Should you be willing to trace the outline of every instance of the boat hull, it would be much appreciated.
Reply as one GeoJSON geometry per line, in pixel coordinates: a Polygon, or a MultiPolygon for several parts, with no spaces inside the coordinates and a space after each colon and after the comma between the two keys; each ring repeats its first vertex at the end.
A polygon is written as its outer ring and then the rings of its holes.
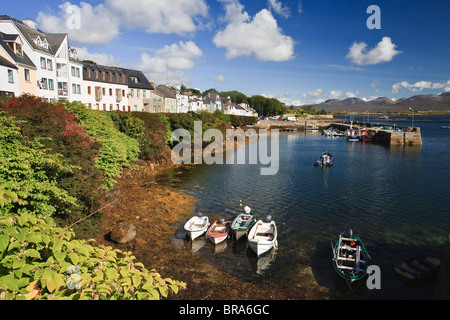
{"type": "Polygon", "coordinates": [[[250,231],[248,238],[249,247],[256,253],[258,257],[265,253],[273,248],[277,248],[278,244],[277,239],[277,229],[276,225],[274,221],[268,222],[264,222],[259,220],[253,227],[250,231]]]}
{"type": "Polygon", "coordinates": [[[255,223],[255,218],[253,214],[240,214],[232,221],[231,226],[231,232],[234,238],[237,240],[247,235],[255,223]]]}
{"type": "Polygon", "coordinates": [[[427,278],[436,274],[442,262],[441,257],[437,255],[427,254],[429,255],[423,255],[411,257],[403,260],[395,264],[395,271],[402,276],[408,279],[417,280],[427,278]]]}
{"type": "Polygon", "coordinates": [[[230,227],[231,223],[230,221],[226,221],[222,223],[218,221],[215,221],[209,228],[207,231],[207,237],[212,243],[217,244],[218,244],[226,240],[230,232],[230,227]]]}
{"type": "Polygon", "coordinates": [[[333,265],[336,272],[342,277],[351,283],[359,280],[363,278],[367,275],[368,261],[370,257],[363,243],[359,237],[353,236],[345,238],[341,235],[333,248],[333,265]]]}
{"type": "Polygon", "coordinates": [[[185,230],[187,235],[192,241],[204,234],[207,230],[209,225],[209,221],[208,217],[200,217],[196,216],[187,221],[184,227],[184,231],[185,230]]]}

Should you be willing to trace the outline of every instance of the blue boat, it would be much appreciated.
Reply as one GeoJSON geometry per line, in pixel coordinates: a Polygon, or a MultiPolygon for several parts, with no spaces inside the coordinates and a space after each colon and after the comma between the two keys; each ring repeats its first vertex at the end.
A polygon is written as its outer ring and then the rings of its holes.
{"type": "Polygon", "coordinates": [[[327,152],[324,152],[315,163],[314,165],[323,167],[326,166],[332,166],[334,162],[334,158],[332,154],[327,152]]]}

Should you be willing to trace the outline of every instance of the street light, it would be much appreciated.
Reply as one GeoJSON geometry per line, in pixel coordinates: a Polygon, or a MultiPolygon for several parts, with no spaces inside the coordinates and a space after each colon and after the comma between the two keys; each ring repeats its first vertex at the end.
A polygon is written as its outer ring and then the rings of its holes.
{"type": "Polygon", "coordinates": [[[412,129],[414,129],[414,110],[410,107],[409,106],[409,110],[413,111],[412,124],[412,129]]]}

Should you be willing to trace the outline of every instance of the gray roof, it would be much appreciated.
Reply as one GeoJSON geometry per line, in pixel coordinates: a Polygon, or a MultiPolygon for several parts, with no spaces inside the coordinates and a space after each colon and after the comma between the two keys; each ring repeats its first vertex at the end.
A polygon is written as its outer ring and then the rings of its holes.
{"type": "Polygon", "coordinates": [[[8,35],[0,32],[0,45],[15,62],[16,63],[23,66],[28,67],[32,69],[36,69],[36,67],[29,57],[28,57],[24,51],[23,52],[23,56],[17,55],[11,48],[4,40],[6,38],[8,42],[12,38],[16,39],[18,35],[8,35]]]}
{"type": "Polygon", "coordinates": [[[176,99],[176,91],[169,87],[164,85],[161,85],[156,88],[160,93],[161,93],[163,97],[174,99],[176,99]]]}
{"type": "Polygon", "coordinates": [[[140,71],[122,68],[121,68],[125,73],[127,75],[128,81],[128,87],[131,88],[149,90],[154,90],[154,88],[143,73],[140,71]],[[131,78],[134,78],[133,77],[137,79],[137,82],[132,81],[131,78]]]}
{"type": "Polygon", "coordinates": [[[15,64],[14,64],[5,58],[1,56],[0,57],[0,65],[3,66],[10,68],[18,69],[15,64]]]}

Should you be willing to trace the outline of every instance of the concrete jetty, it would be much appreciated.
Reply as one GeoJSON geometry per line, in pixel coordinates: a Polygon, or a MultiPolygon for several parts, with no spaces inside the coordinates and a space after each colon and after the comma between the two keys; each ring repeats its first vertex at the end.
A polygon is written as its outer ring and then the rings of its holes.
{"type": "Polygon", "coordinates": [[[422,145],[422,141],[421,132],[420,128],[416,127],[398,126],[388,126],[384,125],[378,126],[368,125],[370,126],[365,125],[340,123],[333,123],[329,126],[341,130],[347,130],[351,126],[356,129],[365,128],[374,133],[373,139],[373,143],[388,145],[403,146],[418,146],[422,145]]]}

